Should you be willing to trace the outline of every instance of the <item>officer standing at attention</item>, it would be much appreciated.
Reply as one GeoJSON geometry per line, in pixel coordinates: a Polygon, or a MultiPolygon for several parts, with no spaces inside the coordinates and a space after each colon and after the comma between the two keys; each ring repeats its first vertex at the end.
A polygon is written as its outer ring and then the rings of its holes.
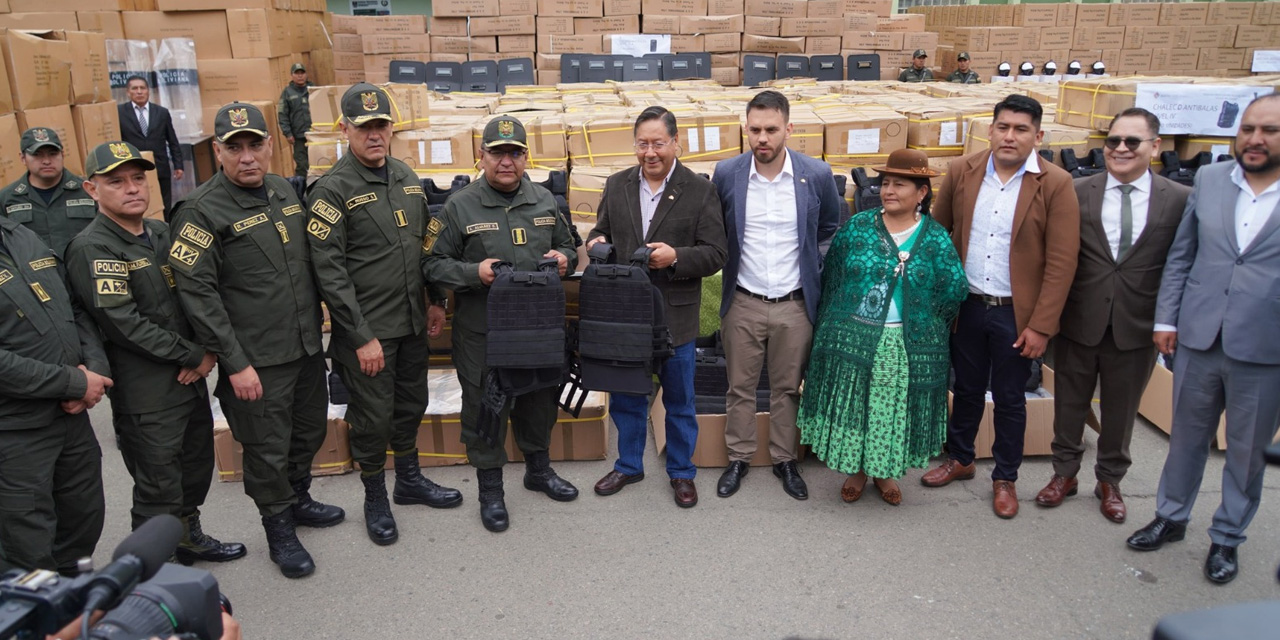
{"type": "Polygon", "coordinates": [[[143,218],[151,202],[146,172],[155,168],[132,144],[117,141],[100,144],[87,156],[85,188],[101,212],[67,248],[68,281],[75,295],[103,332],[107,356],[118,381],[110,394],[114,425],[125,466],[134,479],[132,526],[135,530],[154,515],[169,514],[183,520],[185,536],[174,553],[186,565],[198,560],[221,562],[243,557],[247,551],[242,543],[223,543],[203,533],[198,510],[209,492],[214,466],[213,423],[204,379],[216,363],[216,356],[193,342],[190,324],[182,312],[167,258],[170,243],[169,228],[163,221],[143,218]]]}
{"type": "Polygon", "coordinates": [[[980,78],[977,72],[971,70],[970,65],[970,56],[968,52],[960,52],[957,57],[957,69],[949,74],[947,78],[947,82],[958,83],[973,84],[980,83],[980,78]]]}
{"type": "Polygon", "coordinates": [[[301,63],[294,63],[291,68],[291,81],[283,90],[278,103],[278,121],[282,134],[292,147],[295,166],[295,176],[306,176],[309,168],[309,163],[305,136],[312,124],[309,102],[309,88],[314,84],[309,82],[305,66],[301,63]]]}
{"type": "Polygon", "coordinates": [[[341,103],[343,118],[340,125],[350,149],[307,191],[310,208],[307,238],[320,291],[332,318],[333,329],[328,354],[351,396],[345,419],[351,426],[352,459],[360,466],[365,492],[364,509],[368,536],[378,545],[389,545],[399,538],[388,500],[385,480],[386,450],[393,450],[396,478],[393,496],[396,504],[423,504],[437,508],[456,507],[463,501],[460,491],[436,485],[421,474],[415,438],[428,402],[427,372],[429,355],[427,335],[438,336],[444,327],[446,297],[438,287],[430,287],[431,305],[424,310],[425,284],[419,262],[429,216],[421,184],[413,170],[400,160],[388,156],[393,121],[389,95],[371,84],[359,83],[346,90],[341,103]]]}
{"type": "Polygon", "coordinates": [[[181,301],[199,344],[219,357],[219,378],[215,391],[235,439],[244,446],[244,490],[258,506],[268,541],[270,558],[287,578],[299,578],[315,572],[313,560],[296,536],[295,526],[328,527],[344,520],[343,509],[317,502],[309,494],[312,460],[326,436],[327,396],[320,327],[321,313],[305,239],[307,218],[295,191],[284,178],[266,173],[273,151],[264,116],[254,105],[232,102],[216,112],[214,149],[222,170],[180,202],[173,220],[174,240],[168,256],[181,301]]]}
{"type": "Polygon", "coordinates": [[[508,529],[509,519],[504,500],[502,466],[508,461],[503,445],[509,416],[516,441],[526,460],[525,487],[560,501],[574,500],[579,493],[572,484],[556,475],[549,462],[550,432],[557,419],[557,388],[543,389],[515,397],[501,410],[497,444],[491,447],[478,434],[477,423],[484,393],[488,287],[494,280],[493,264],[500,261],[512,263],[516,271],[535,271],[540,260],[555,258],[561,276],[573,271],[577,255],[570,232],[550,192],[526,178],[527,145],[525,128],[515,117],[503,116],[491,120],[484,129],[479,156],[484,178],[471,183],[448,200],[440,217],[430,221],[423,245],[422,272],[428,281],[453,290],[457,306],[452,327],[453,358],[462,392],[462,439],[467,447],[468,460],[477,470],[482,523],[486,529],[497,532],[508,529]]]}
{"type": "Polygon", "coordinates": [[[912,66],[905,69],[901,72],[898,78],[898,82],[925,82],[934,80],[931,70],[925,66],[928,56],[927,52],[923,49],[916,49],[913,54],[912,66]]]}
{"type": "Polygon", "coordinates": [[[0,217],[0,573],[11,568],[56,570],[70,577],[77,574],[77,560],[93,554],[103,527],[105,506],[101,473],[101,452],[86,410],[98,403],[111,383],[107,358],[93,323],[76,304],[65,287],[62,269],[52,250],[33,231],[8,218],[0,217]]]}
{"type": "Polygon", "coordinates": [[[33,231],[61,258],[67,245],[94,217],[96,210],[94,201],[82,189],[83,179],[65,170],[63,148],[59,137],[54,130],[44,127],[33,127],[23,132],[20,144],[21,158],[28,172],[21,178],[0,190],[0,211],[9,218],[24,225],[33,231]]]}

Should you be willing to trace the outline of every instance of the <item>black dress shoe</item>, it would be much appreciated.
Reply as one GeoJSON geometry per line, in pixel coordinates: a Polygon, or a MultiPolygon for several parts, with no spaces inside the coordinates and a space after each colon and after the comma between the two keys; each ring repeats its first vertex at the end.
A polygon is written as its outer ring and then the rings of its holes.
{"type": "Polygon", "coordinates": [[[1183,540],[1185,536],[1186,526],[1161,517],[1156,517],[1153,521],[1129,537],[1127,541],[1128,546],[1138,551],[1152,551],[1160,549],[1167,542],[1174,542],[1183,540]]]}
{"type": "Polygon", "coordinates": [[[1211,581],[1218,584],[1225,584],[1231,582],[1238,574],[1237,547],[1216,544],[1212,544],[1204,565],[1204,575],[1211,581]]]}
{"type": "Polygon", "coordinates": [[[717,489],[717,494],[719,497],[726,498],[731,496],[739,490],[742,479],[749,473],[749,463],[742,461],[731,461],[718,482],[717,489]]]}
{"type": "Polygon", "coordinates": [[[788,461],[779,463],[773,465],[773,472],[776,477],[780,478],[785,492],[792,497],[798,500],[805,500],[808,498],[807,487],[800,475],[794,461],[788,461]]]}

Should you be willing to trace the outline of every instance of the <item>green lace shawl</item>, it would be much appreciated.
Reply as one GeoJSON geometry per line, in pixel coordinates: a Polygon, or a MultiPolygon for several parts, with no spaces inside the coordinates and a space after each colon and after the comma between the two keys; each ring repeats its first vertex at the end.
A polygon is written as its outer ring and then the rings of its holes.
{"type": "Polygon", "coordinates": [[[968,291],[967,277],[948,232],[926,215],[901,277],[893,276],[899,261],[897,249],[883,223],[880,207],[853,215],[838,231],[825,258],[822,279],[823,290],[802,403],[811,415],[838,416],[865,404],[867,398],[849,398],[850,381],[869,376],[895,287],[904,286],[902,317],[909,372],[908,411],[913,427],[923,431],[907,438],[927,448],[940,447],[942,434],[936,427],[946,421],[946,387],[950,369],[949,348],[950,328],[968,291]],[[844,406],[825,406],[832,402],[844,406]]]}

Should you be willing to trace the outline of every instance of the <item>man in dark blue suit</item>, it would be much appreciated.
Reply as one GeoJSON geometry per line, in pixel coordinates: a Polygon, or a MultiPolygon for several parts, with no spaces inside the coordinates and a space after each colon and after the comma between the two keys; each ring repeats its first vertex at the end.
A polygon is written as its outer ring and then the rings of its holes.
{"type": "Polygon", "coordinates": [[[726,353],[729,390],[726,396],[726,443],[730,462],[717,487],[717,495],[727,498],[737,491],[756,450],[756,391],[762,366],[767,361],[770,386],[770,412],[769,449],[775,475],[780,478],[785,492],[799,501],[808,498],[807,488],[796,467],[798,443],[796,424],[800,383],[807,363],[821,289],[821,260],[838,226],[841,200],[830,167],[826,163],[786,149],[791,130],[787,97],[772,90],[757,94],[747,106],[746,125],[750,151],[718,164],[713,181],[721,199],[728,242],[727,260],[723,271],[722,332],[726,353]]]}
{"type": "Polygon", "coordinates": [[[122,139],[140,150],[153,152],[164,208],[164,217],[168,222],[172,209],[171,180],[181,180],[183,176],[183,157],[179,141],[174,128],[169,110],[150,102],[150,87],[147,79],[138,74],[127,79],[127,91],[131,101],[118,105],[122,139]]]}

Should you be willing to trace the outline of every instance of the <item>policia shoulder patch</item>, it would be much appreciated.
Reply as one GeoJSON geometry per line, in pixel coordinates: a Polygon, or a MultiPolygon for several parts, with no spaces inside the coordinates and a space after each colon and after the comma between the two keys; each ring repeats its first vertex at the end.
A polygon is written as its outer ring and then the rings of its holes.
{"type": "Polygon", "coordinates": [[[213,239],[213,234],[190,223],[185,223],[179,233],[179,237],[189,241],[202,248],[207,249],[211,247],[213,239]]]}
{"type": "Polygon", "coordinates": [[[333,205],[322,199],[317,199],[312,205],[310,209],[312,213],[331,224],[337,224],[342,217],[342,213],[333,205]]]}

